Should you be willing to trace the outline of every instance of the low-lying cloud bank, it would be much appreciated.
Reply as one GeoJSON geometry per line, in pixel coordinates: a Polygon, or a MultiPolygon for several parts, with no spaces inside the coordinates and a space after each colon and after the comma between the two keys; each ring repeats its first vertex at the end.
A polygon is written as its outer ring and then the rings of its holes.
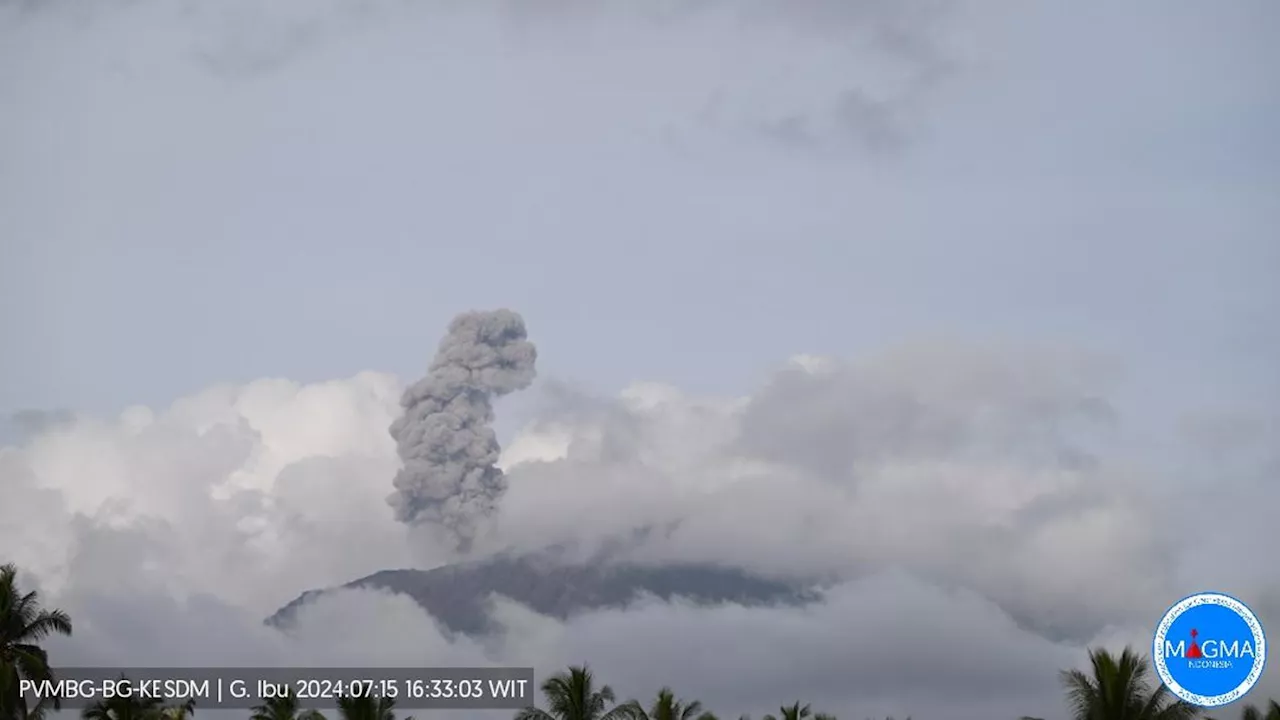
{"type": "Polygon", "coordinates": [[[75,637],[54,646],[58,662],[139,664],[410,663],[530,663],[542,672],[586,659],[624,694],[646,696],[667,682],[725,712],[760,712],[796,696],[838,713],[991,717],[1027,713],[1054,717],[1061,706],[1055,670],[1079,662],[1089,642],[1145,644],[1159,612],[1185,592],[1212,587],[1250,598],[1265,621],[1276,614],[1277,575],[1250,547],[1238,544],[1276,492],[1243,472],[1208,478],[1216,494],[1253,493],[1250,505],[1232,507],[1237,533],[1187,532],[1207,510],[1190,479],[1148,473],[1139,459],[1120,453],[1123,420],[1107,402],[1107,376],[1097,365],[1060,355],[961,350],[942,346],[909,349],[855,362],[801,357],[783,366],[748,398],[692,398],[669,386],[640,383],[611,401],[544,385],[541,417],[513,438],[502,457],[510,487],[480,534],[474,553],[568,542],[612,549],[639,560],[692,559],[730,563],[770,574],[829,578],[826,601],[810,608],[706,608],[641,600],[628,609],[593,612],[560,623],[495,598],[494,613],[505,631],[489,638],[445,637],[409,599],[355,590],[328,596],[305,610],[290,638],[262,626],[260,620],[303,590],[339,584],[382,568],[439,565],[456,557],[454,548],[395,521],[385,500],[399,461],[388,428],[399,412],[397,379],[377,372],[310,386],[274,379],[209,389],[160,411],[132,407],[116,419],[63,418],[0,452],[0,545],[77,624],[75,637]],[[1231,550],[1246,553],[1238,563],[1200,564],[1231,550]],[[1191,504],[1167,489],[1183,482],[1191,504]]]}

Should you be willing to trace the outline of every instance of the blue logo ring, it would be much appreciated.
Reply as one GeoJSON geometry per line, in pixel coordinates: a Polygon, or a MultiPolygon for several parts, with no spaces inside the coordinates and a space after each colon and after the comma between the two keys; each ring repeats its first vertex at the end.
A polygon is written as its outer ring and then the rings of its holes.
{"type": "Polygon", "coordinates": [[[1241,601],[1224,593],[1206,592],[1185,597],[1167,610],[1157,627],[1153,641],[1153,661],[1161,681],[1177,697],[1185,702],[1202,707],[1218,707],[1236,701],[1249,692],[1261,677],[1266,663],[1266,638],[1261,623],[1253,612],[1241,601]],[[1190,647],[1183,638],[1175,646],[1170,637],[1191,637],[1190,647]],[[1199,640],[1200,631],[1197,626],[1205,628],[1205,639],[1199,640]]]}

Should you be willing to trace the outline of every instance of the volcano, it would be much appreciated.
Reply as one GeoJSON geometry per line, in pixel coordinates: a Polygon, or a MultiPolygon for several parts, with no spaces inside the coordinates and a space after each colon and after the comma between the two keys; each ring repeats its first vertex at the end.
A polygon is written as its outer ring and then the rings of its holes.
{"type": "Polygon", "coordinates": [[[737,604],[746,606],[803,605],[820,600],[821,594],[804,584],[767,578],[738,568],[706,563],[673,563],[653,565],[608,561],[566,562],[547,552],[522,555],[503,555],[426,570],[406,569],[384,570],[335,588],[306,591],[265,620],[267,625],[288,631],[302,608],[321,597],[341,589],[371,589],[409,596],[448,632],[480,636],[493,629],[487,610],[487,600],[494,594],[509,598],[539,613],[563,620],[590,610],[623,607],[647,595],[664,600],[681,599],[699,605],[737,604]]]}

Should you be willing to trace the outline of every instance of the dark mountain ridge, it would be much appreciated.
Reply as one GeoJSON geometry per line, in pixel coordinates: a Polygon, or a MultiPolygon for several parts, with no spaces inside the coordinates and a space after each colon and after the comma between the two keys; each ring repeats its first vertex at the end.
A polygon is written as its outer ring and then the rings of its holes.
{"type": "Polygon", "coordinates": [[[646,594],[665,600],[681,598],[699,605],[740,604],[749,606],[806,604],[821,598],[819,593],[802,585],[765,578],[737,568],[705,563],[673,563],[654,565],[604,561],[566,562],[545,553],[517,556],[503,555],[426,570],[405,569],[381,571],[335,588],[307,591],[268,618],[266,624],[287,631],[302,607],[331,591],[360,588],[381,590],[410,596],[449,632],[480,635],[492,629],[486,602],[493,593],[510,598],[542,614],[561,619],[594,609],[623,607],[646,594]]]}

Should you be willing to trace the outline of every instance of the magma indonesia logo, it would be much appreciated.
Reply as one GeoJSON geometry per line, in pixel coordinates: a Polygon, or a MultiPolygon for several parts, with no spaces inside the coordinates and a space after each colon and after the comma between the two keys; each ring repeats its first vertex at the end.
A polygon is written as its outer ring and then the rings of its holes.
{"type": "Polygon", "coordinates": [[[1186,702],[1203,707],[1217,707],[1239,700],[1253,687],[1261,676],[1266,663],[1266,641],[1261,623],[1246,605],[1233,597],[1219,593],[1201,593],[1182,599],[1165,613],[1156,630],[1153,646],[1154,663],[1161,680],[1172,693],[1186,702]]]}

